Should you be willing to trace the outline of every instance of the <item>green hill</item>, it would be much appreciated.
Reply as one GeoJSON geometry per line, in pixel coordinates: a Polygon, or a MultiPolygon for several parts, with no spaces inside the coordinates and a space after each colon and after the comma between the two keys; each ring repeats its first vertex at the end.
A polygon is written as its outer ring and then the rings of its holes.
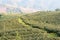
{"type": "Polygon", "coordinates": [[[0,19],[0,40],[60,40],[60,17],[59,19],[60,15],[60,12],[56,11],[58,12],[37,12],[30,14],[22,15],[18,16],[20,15],[15,16],[17,15],[12,16],[10,15],[5,15],[7,16],[3,15],[0,19]]]}

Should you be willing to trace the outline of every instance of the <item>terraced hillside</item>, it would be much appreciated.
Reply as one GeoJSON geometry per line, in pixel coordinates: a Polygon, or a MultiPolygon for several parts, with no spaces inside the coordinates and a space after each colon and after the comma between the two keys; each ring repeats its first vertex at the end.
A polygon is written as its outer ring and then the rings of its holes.
{"type": "Polygon", "coordinates": [[[37,13],[23,15],[21,16],[4,16],[0,18],[0,40],[60,40],[60,20],[59,15],[60,17],[60,12],[35,12],[37,13]]]}

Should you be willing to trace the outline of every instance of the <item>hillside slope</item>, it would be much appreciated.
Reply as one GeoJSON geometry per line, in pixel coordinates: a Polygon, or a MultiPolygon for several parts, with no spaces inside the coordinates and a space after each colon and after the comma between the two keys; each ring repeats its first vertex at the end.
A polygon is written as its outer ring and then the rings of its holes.
{"type": "Polygon", "coordinates": [[[60,40],[60,36],[59,35],[60,35],[60,19],[59,19],[59,16],[60,16],[60,12],[37,12],[33,14],[27,14],[27,15],[23,15],[23,16],[5,16],[0,19],[0,40],[60,40]],[[6,18],[4,19],[4,18],[6,18]],[[6,19],[6,20],[5,19],[6,19]],[[59,19],[59,20],[58,19],[59,19]]]}

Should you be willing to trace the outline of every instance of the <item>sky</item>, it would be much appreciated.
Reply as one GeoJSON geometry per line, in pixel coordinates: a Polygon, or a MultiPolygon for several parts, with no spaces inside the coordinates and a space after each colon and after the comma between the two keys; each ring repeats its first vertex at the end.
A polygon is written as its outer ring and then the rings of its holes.
{"type": "Polygon", "coordinates": [[[60,8],[60,0],[0,0],[0,4],[5,5],[13,6],[18,7],[22,7],[30,9],[41,10],[53,10],[57,8],[60,8]]]}

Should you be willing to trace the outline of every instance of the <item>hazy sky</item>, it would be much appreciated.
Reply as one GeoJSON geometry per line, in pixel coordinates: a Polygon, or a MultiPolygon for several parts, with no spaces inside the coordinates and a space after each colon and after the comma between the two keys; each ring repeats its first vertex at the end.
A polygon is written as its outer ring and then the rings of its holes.
{"type": "Polygon", "coordinates": [[[12,6],[21,7],[19,6],[23,7],[35,9],[42,10],[50,10],[58,8],[60,8],[60,0],[0,0],[0,4],[3,4],[12,6]]]}

